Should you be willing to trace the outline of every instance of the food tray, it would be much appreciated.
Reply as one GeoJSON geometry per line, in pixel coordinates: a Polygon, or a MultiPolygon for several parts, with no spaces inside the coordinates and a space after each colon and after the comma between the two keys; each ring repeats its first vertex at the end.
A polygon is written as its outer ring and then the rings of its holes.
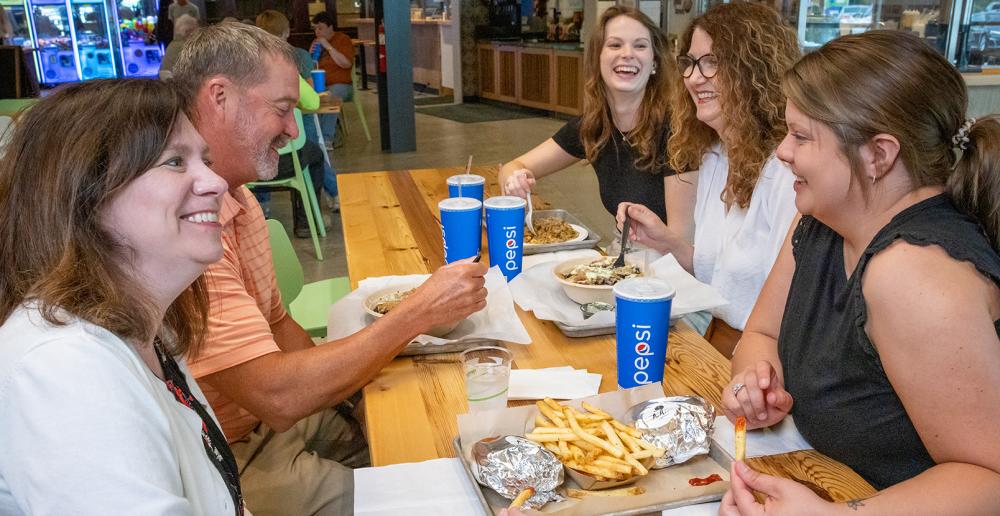
{"type": "MultiPolygon", "coordinates": [[[[480,484],[476,479],[472,471],[472,466],[462,449],[460,437],[456,437],[453,441],[453,446],[466,474],[468,479],[474,487],[478,499],[485,515],[492,515],[509,504],[509,500],[505,499],[489,488],[480,484]]],[[[655,504],[644,507],[615,512],[603,513],[608,516],[628,516],[659,513],[665,510],[686,506],[712,502],[721,500],[723,494],[709,494],[705,495],[668,502],[655,504]]],[[[726,470],[730,469],[731,459],[724,450],[720,449],[713,440],[711,444],[708,459],[712,460],[726,470]]],[[[566,482],[572,483],[567,474],[566,482]]]]}
{"type": "Polygon", "coordinates": [[[454,341],[439,345],[427,344],[426,345],[412,342],[406,346],[398,356],[411,356],[446,353],[453,353],[460,352],[473,347],[484,346],[494,346],[498,345],[498,341],[491,339],[466,339],[468,340],[454,341]]]}
{"type": "Polygon", "coordinates": [[[577,218],[563,209],[554,209],[550,210],[537,210],[533,212],[533,219],[552,217],[558,218],[567,222],[584,228],[588,233],[586,238],[579,241],[548,244],[542,244],[524,245],[524,255],[529,255],[569,250],[580,249],[587,249],[596,248],[601,239],[600,235],[583,223],[577,218]]]}

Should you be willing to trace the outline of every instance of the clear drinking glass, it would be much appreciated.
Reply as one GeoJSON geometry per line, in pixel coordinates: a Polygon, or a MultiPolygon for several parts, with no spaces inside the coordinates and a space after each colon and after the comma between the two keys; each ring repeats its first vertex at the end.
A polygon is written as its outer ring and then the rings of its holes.
{"type": "Polygon", "coordinates": [[[509,379],[512,359],[512,354],[504,348],[492,346],[471,348],[461,353],[461,357],[466,387],[466,396],[470,412],[484,411],[507,407],[509,379]]]}

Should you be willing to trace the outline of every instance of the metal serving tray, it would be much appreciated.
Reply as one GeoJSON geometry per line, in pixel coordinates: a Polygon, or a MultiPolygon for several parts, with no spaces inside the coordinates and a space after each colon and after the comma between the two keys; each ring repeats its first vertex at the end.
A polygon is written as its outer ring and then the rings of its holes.
{"type": "Polygon", "coordinates": [[[588,233],[587,237],[583,240],[579,241],[548,244],[536,244],[524,246],[524,254],[529,255],[577,249],[587,249],[596,248],[602,237],[592,229],[584,224],[576,217],[562,209],[553,209],[551,210],[536,210],[533,214],[533,219],[552,217],[558,218],[568,223],[583,227],[588,233]]]}
{"type": "MultiPolygon", "coordinates": [[[[467,476],[468,480],[472,483],[483,510],[483,514],[492,516],[501,508],[505,508],[509,502],[489,488],[481,485],[476,479],[472,471],[472,467],[463,451],[460,438],[456,437],[453,441],[453,446],[467,476]]],[[[670,502],[656,504],[635,509],[606,513],[605,516],[633,516],[651,514],[658,514],[665,510],[686,506],[718,501],[722,499],[722,494],[711,494],[702,496],[670,502]]],[[[708,457],[727,471],[730,467],[731,459],[725,451],[720,449],[713,439],[708,457]]]]}

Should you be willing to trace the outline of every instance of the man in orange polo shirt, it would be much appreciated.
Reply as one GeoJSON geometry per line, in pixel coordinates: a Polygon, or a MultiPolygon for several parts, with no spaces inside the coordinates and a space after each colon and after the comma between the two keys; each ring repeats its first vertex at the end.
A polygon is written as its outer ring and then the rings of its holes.
{"type": "Polygon", "coordinates": [[[189,37],[175,65],[173,80],[189,99],[188,115],[209,145],[213,170],[229,183],[220,212],[224,256],[206,272],[209,308],[206,340],[197,356],[189,357],[188,365],[216,413],[236,458],[247,508],[255,515],[349,515],[353,513],[353,467],[367,464],[367,448],[357,422],[344,402],[361,389],[417,335],[436,325],[458,321],[485,307],[484,264],[457,262],[441,268],[396,309],[354,335],[318,346],[284,310],[276,279],[262,210],[245,183],[273,178],[277,171],[278,149],[298,134],[293,112],[300,93],[293,50],[285,41],[254,26],[225,22],[204,28],[189,37]]]}
{"type": "MultiPolygon", "coordinates": [[[[316,47],[322,48],[318,62],[318,67],[326,72],[325,77],[326,85],[333,94],[345,101],[351,100],[353,95],[352,75],[355,53],[353,44],[349,36],[335,30],[336,22],[330,14],[324,11],[316,14],[312,20],[316,38],[310,47],[314,56],[316,47]]],[[[325,141],[331,146],[336,134],[337,114],[321,116],[321,127],[325,141]]]]}

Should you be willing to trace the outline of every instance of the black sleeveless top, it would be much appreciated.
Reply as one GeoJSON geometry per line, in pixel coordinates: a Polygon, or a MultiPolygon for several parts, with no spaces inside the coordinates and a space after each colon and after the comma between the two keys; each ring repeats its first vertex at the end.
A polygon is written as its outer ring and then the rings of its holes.
{"type": "MultiPolygon", "coordinates": [[[[984,275],[1000,286],[1000,259],[977,221],[961,213],[945,195],[938,195],[914,205],[899,213],[877,234],[864,252],[850,278],[846,277],[843,255],[843,240],[838,234],[812,217],[803,217],[793,235],[793,252],[796,265],[782,321],[778,345],[787,390],[794,398],[792,414],[799,431],[815,449],[849,466],[879,490],[913,477],[935,465],[883,370],[878,352],[864,330],[868,311],[862,291],[862,277],[871,258],[898,239],[920,246],[938,245],[956,260],[971,262],[984,275]]],[[[961,343],[942,341],[940,345],[953,346],[961,343]]]]}

